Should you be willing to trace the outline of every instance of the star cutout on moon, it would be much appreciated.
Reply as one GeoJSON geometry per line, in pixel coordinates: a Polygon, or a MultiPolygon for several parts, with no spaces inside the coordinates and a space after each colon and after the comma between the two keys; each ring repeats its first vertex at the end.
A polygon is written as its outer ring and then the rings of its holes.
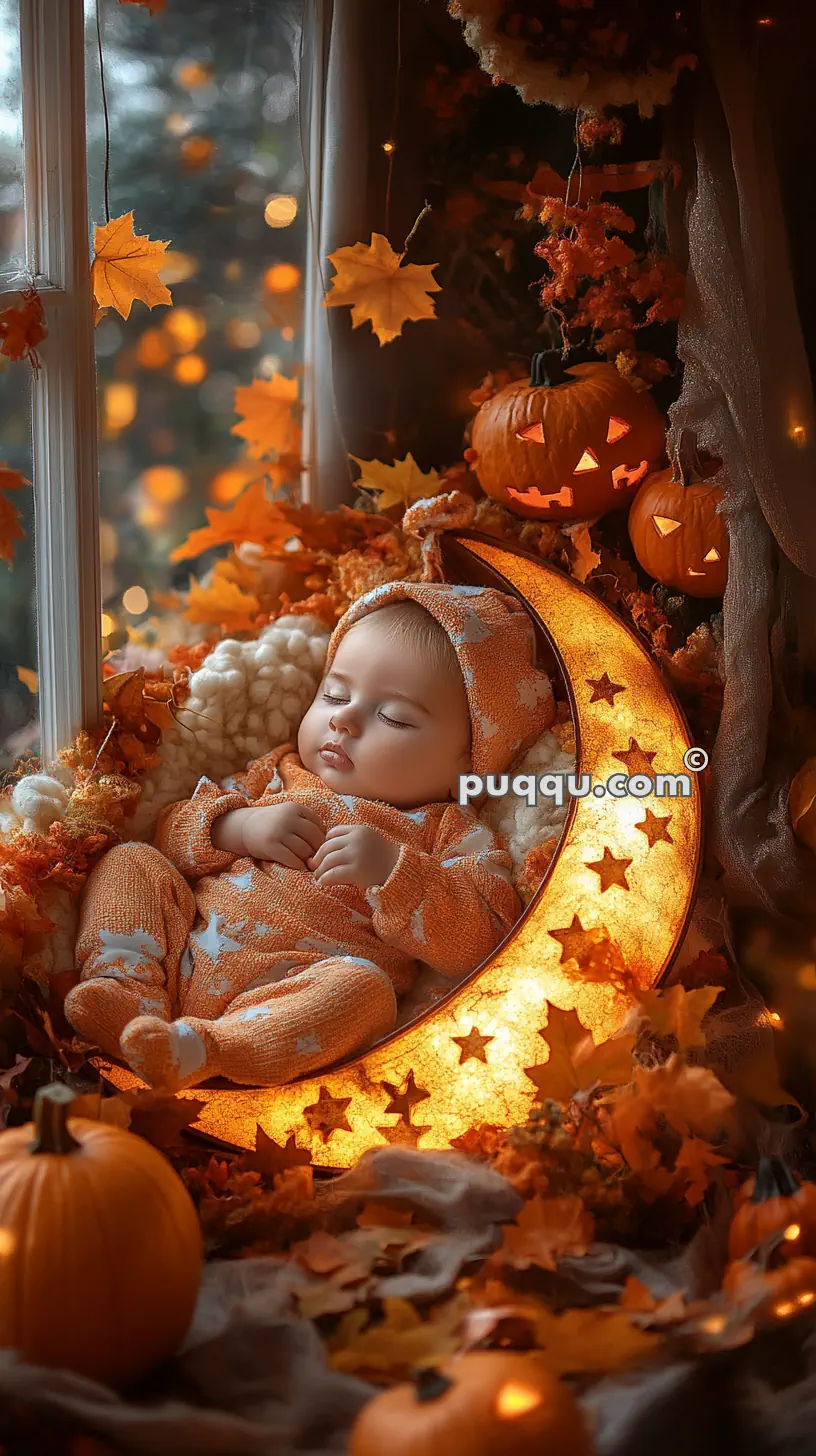
{"type": "Polygon", "coordinates": [[[614,706],[615,694],[627,691],[625,686],[612,682],[605,670],[598,680],[586,679],[587,684],[592,687],[593,691],[589,700],[590,704],[600,701],[606,701],[609,705],[614,706]]]}
{"type": "Polygon", "coordinates": [[[406,1124],[410,1123],[411,1113],[414,1106],[430,1097],[430,1091],[417,1086],[413,1069],[409,1069],[404,1089],[400,1091],[396,1085],[385,1081],[381,1085],[388,1094],[391,1100],[389,1104],[385,1109],[386,1114],[397,1113],[406,1124]]]}
{"type": "Polygon", "coordinates": [[[343,1098],[334,1098],[327,1087],[321,1085],[317,1102],[303,1108],[303,1114],[312,1132],[319,1133],[324,1143],[328,1141],[334,1131],[339,1130],[351,1132],[351,1127],[346,1118],[345,1113],[351,1101],[351,1097],[343,1098]]]}
{"type": "Polygon", "coordinates": [[[670,844],[675,843],[668,830],[668,825],[673,815],[663,816],[657,816],[652,811],[645,809],[645,818],[634,826],[646,835],[650,848],[660,841],[670,844]]]}
{"type": "Polygon", "coordinates": [[[494,1038],[490,1036],[483,1036],[474,1024],[466,1035],[460,1036],[454,1036],[450,1039],[460,1047],[460,1055],[459,1066],[471,1059],[476,1059],[486,1064],[487,1060],[485,1049],[494,1038]]]}
{"type": "Polygon", "coordinates": [[[652,767],[652,762],[656,755],[656,751],[644,751],[634,737],[630,737],[628,750],[624,751],[614,752],[612,756],[622,762],[626,766],[629,777],[640,773],[654,778],[654,771],[652,767]]]}
{"type": "Polygon", "coordinates": [[[547,933],[561,944],[562,950],[560,959],[561,963],[573,959],[579,965],[590,957],[597,943],[597,935],[590,930],[585,930],[577,914],[573,918],[570,927],[555,930],[551,930],[547,933]]]}
{"type": "Polygon", "coordinates": [[[421,1136],[431,1130],[429,1125],[415,1125],[399,1120],[394,1126],[378,1126],[376,1130],[382,1135],[388,1144],[398,1146],[418,1147],[418,1143],[421,1136]]]}
{"type": "Polygon", "coordinates": [[[616,885],[627,892],[630,888],[625,872],[632,862],[631,858],[616,858],[607,845],[600,860],[585,863],[587,867],[599,875],[601,886],[601,894],[616,885]]]}

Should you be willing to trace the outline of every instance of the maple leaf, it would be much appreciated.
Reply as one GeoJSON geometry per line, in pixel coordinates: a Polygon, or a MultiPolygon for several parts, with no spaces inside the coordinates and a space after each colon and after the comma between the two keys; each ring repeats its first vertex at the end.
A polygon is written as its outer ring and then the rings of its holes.
{"type": "Polygon", "coordinates": [[[0,463],[0,557],[12,565],[14,552],[14,542],[24,537],[21,516],[17,508],[2,492],[22,488],[31,484],[19,471],[14,470],[5,463],[0,463]]]}
{"type": "MultiPolygon", "coordinates": [[[[695,1134],[709,1139],[719,1133],[728,1122],[735,1100],[710,1069],[688,1065],[674,1053],[665,1064],[653,1068],[635,1067],[633,1085],[614,1100],[609,1110],[609,1120],[620,1150],[631,1168],[640,1174],[656,1168],[660,1160],[659,1153],[648,1139],[657,1132],[661,1118],[684,1138],[695,1134]]],[[[667,1191],[662,1187],[653,1191],[667,1191]]]]}
{"type": "Polygon", "coordinates": [[[381,346],[400,336],[405,322],[436,318],[435,302],[428,297],[428,293],[442,291],[432,274],[436,264],[420,265],[402,262],[406,254],[397,254],[383,235],[372,233],[370,246],[360,242],[336,250],[327,257],[337,270],[324,299],[324,307],[351,306],[352,325],[355,329],[368,320],[381,346]]]}
{"type": "Polygon", "coordinates": [[[68,1113],[69,1117],[81,1117],[129,1129],[131,1122],[131,1109],[124,1097],[117,1095],[102,1097],[100,1090],[76,1096],[71,1104],[68,1113]]]}
{"type": "Polygon", "coordinates": [[[701,1024],[704,1017],[723,990],[722,986],[708,986],[688,991],[679,983],[664,991],[636,991],[638,1010],[656,1037],[675,1036],[679,1051],[705,1046],[706,1037],[701,1024]]]}
{"type": "Polygon", "coordinates": [[[466,1308],[466,1301],[459,1295],[434,1310],[427,1320],[423,1319],[411,1302],[387,1297],[383,1302],[385,1320],[373,1326],[370,1322],[370,1311],[354,1310],[343,1320],[329,1343],[331,1367],[382,1384],[408,1378],[415,1366],[432,1364],[455,1351],[459,1343],[457,1332],[466,1308]]]}
{"type": "Polygon", "coordinates": [[[232,427],[231,432],[247,441],[249,455],[255,459],[271,456],[277,459],[283,456],[299,456],[301,447],[298,395],[298,381],[276,373],[269,379],[256,379],[248,386],[235,388],[235,412],[244,416],[243,420],[232,427]]]}
{"type": "Polygon", "coordinates": [[[544,1199],[539,1194],[527,1201],[513,1224],[503,1225],[504,1247],[502,1252],[509,1256],[509,1260],[515,1267],[526,1268],[533,1264],[549,1270],[555,1269],[555,1260],[562,1255],[584,1256],[594,1237],[594,1220],[577,1194],[544,1199]]]}
{"type": "Polygon", "coordinates": [[[536,1342],[543,1352],[549,1369],[556,1375],[612,1372],[641,1360],[656,1352],[663,1345],[660,1336],[642,1331],[625,1310],[610,1312],[594,1309],[569,1309],[560,1315],[554,1315],[543,1303],[539,1303],[534,1318],[536,1342]]]}
{"type": "Polygon", "coordinates": [[[404,459],[395,461],[392,465],[376,460],[366,461],[353,456],[349,457],[361,468],[362,474],[356,485],[361,489],[377,493],[377,510],[384,511],[395,506],[406,507],[419,500],[437,495],[445,486],[436,469],[423,473],[409,452],[404,459]]]}
{"type": "Polygon", "coordinates": [[[711,1171],[718,1166],[724,1165],[728,1160],[715,1152],[707,1140],[691,1136],[684,1138],[675,1160],[675,1172],[684,1175],[686,1182],[684,1197],[690,1206],[696,1206],[702,1201],[711,1181],[711,1171]]]}
{"type": "Polygon", "coordinates": [[[230,543],[234,545],[246,542],[266,546],[282,546],[286,540],[297,534],[278,506],[267,498],[265,478],[261,477],[245,488],[232,505],[224,510],[205,508],[208,526],[194,529],[185,541],[170,553],[170,561],[177,561],[197,556],[214,546],[230,543]]]}
{"type": "Polygon", "coordinates": [[[195,1122],[205,1103],[199,1099],[178,1097],[169,1093],[143,1088],[138,1088],[121,1095],[121,1099],[130,1109],[130,1130],[157,1148],[166,1149],[178,1146],[182,1131],[195,1122]]]}
{"type": "Polygon", "coordinates": [[[310,1154],[307,1150],[298,1147],[295,1133],[290,1134],[285,1145],[281,1146],[266,1134],[258,1124],[256,1127],[254,1152],[246,1156],[245,1161],[248,1167],[253,1168],[264,1178],[269,1180],[288,1169],[299,1166],[309,1166],[311,1161],[310,1154]]]}
{"type": "Polygon", "coordinates": [[[683,1291],[677,1290],[657,1301],[647,1287],[635,1276],[631,1275],[627,1278],[619,1300],[619,1308],[634,1314],[641,1314],[650,1316],[644,1323],[650,1326],[674,1324],[685,1320],[688,1316],[688,1309],[683,1291]]]}
{"type": "Polygon", "coordinates": [[[229,633],[254,631],[260,609],[260,605],[256,597],[242,591],[238,585],[216,575],[209,586],[203,586],[191,577],[188,596],[182,615],[193,623],[216,626],[229,633]]]}
{"type": "Polygon", "coordinates": [[[166,8],[167,0],[119,0],[119,4],[137,4],[142,6],[149,10],[151,14],[164,12],[166,8]]]}
{"type": "Polygon", "coordinates": [[[39,681],[37,672],[17,664],[15,669],[18,679],[32,694],[36,694],[39,689],[39,681]]]}
{"type": "Polygon", "coordinates": [[[143,235],[135,235],[133,227],[133,211],[95,228],[92,274],[93,293],[99,308],[112,307],[124,318],[128,319],[134,300],[142,301],[151,309],[157,305],[173,303],[171,293],[159,276],[163,254],[169,245],[167,241],[152,241],[143,235]]]}
{"type": "Polygon", "coordinates": [[[634,1035],[615,1037],[597,1047],[592,1036],[582,1024],[574,1010],[564,1011],[549,1004],[547,1026],[539,1032],[550,1048],[550,1056],[546,1063],[525,1069],[525,1073],[536,1085],[538,1097],[543,1100],[551,1099],[563,1103],[569,1102],[578,1092],[586,1090],[595,1084],[618,1085],[632,1081],[632,1053],[635,1042],[634,1035]]]}
{"type": "Polygon", "coordinates": [[[37,290],[30,286],[23,291],[23,303],[18,307],[12,304],[0,312],[0,353],[15,361],[28,358],[36,378],[40,368],[40,359],[36,347],[48,336],[43,306],[37,290]]]}
{"type": "Polygon", "coordinates": [[[563,531],[571,540],[573,551],[570,564],[572,575],[583,584],[600,563],[601,555],[593,549],[589,528],[586,524],[581,524],[563,527],[563,531]]]}

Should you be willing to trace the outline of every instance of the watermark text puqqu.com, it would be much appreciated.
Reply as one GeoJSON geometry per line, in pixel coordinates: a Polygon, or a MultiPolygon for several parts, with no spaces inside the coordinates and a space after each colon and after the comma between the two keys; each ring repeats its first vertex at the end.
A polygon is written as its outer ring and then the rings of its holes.
{"type": "MultiPolygon", "coordinates": [[[[592,775],[553,773],[538,776],[529,773],[488,775],[468,774],[460,775],[458,783],[458,804],[464,805],[484,794],[494,798],[511,794],[524,800],[532,808],[538,801],[539,797],[549,799],[560,808],[568,798],[603,797],[691,797],[693,790],[689,773],[670,774],[664,773],[628,775],[622,772],[615,773],[604,781],[593,782],[592,775]]],[[[707,766],[709,756],[703,748],[691,747],[684,754],[683,765],[695,775],[707,766]]]]}

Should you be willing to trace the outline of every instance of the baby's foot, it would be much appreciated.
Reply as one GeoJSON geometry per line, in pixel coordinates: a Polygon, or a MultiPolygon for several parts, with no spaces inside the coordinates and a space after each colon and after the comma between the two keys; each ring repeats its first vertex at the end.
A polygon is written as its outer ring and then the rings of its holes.
{"type": "Polygon", "coordinates": [[[149,988],[111,977],[98,976],[79,982],[66,996],[64,1004],[65,1013],[71,1023],[85,1040],[99,1047],[108,1054],[116,1057],[120,1056],[120,1039],[124,1029],[134,1018],[147,1016],[169,1021],[171,1012],[168,996],[158,988],[149,988]]]}
{"type": "Polygon", "coordinates": [[[208,1067],[208,1049],[203,1039],[193,1027],[181,1020],[168,1023],[155,1016],[139,1015],[124,1028],[120,1040],[121,1054],[137,1075],[151,1087],[174,1092],[204,1080],[216,1073],[208,1067]]]}

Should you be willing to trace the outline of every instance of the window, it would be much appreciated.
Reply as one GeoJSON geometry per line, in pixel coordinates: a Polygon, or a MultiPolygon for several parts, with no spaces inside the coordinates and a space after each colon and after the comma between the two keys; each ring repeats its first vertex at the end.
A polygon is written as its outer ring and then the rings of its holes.
{"type": "MultiPolygon", "coordinates": [[[[0,771],[26,747],[48,760],[100,711],[100,653],[129,639],[149,642],[150,614],[172,603],[173,587],[186,583],[190,564],[171,565],[168,554],[203,518],[203,506],[230,503],[246,476],[242,442],[233,435],[235,387],[277,371],[303,374],[303,312],[314,314],[307,281],[319,276],[307,255],[307,225],[318,209],[304,198],[304,158],[312,145],[311,132],[299,124],[298,63],[304,15],[313,37],[320,35],[322,0],[239,0],[227,7],[209,0],[176,0],[156,17],[139,5],[99,5],[106,107],[101,96],[96,0],[0,0],[0,308],[15,302],[28,282],[36,283],[49,325],[38,381],[22,361],[0,371],[0,456],[35,481],[12,572],[0,562],[0,771]],[[111,218],[134,210],[137,232],[170,242],[163,278],[174,296],[171,309],[134,304],[128,321],[111,312],[93,328],[88,249],[89,221],[105,222],[106,112],[109,137],[107,192],[111,218]]],[[[322,92],[313,69],[308,86],[313,111],[322,92]]]]}

